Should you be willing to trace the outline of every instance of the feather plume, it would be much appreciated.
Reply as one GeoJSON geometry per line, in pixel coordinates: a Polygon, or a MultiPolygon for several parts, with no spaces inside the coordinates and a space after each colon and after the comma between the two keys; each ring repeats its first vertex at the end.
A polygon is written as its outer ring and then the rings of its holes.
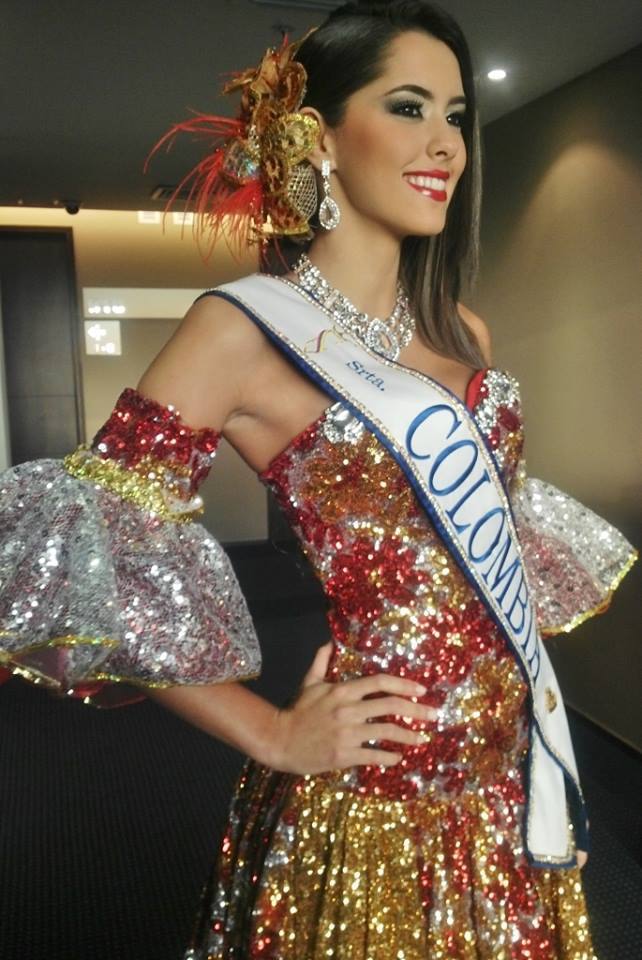
{"type": "Polygon", "coordinates": [[[172,126],[154,146],[146,159],[144,169],[146,173],[153,157],[163,148],[168,152],[179,134],[191,134],[194,138],[208,140],[210,149],[205,157],[194,166],[179,182],[165,205],[165,215],[175,207],[181,195],[189,188],[183,209],[195,213],[193,230],[202,255],[206,260],[210,255],[219,236],[224,235],[232,252],[239,256],[243,253],[248,244],[255,240],[255,225],[263,221],[264,190],[259,173],[243,181],[225,175],[226,154],[229,144],[242,139],[246,128],[241,120],[194,112],[194,116],[172,126]]]}

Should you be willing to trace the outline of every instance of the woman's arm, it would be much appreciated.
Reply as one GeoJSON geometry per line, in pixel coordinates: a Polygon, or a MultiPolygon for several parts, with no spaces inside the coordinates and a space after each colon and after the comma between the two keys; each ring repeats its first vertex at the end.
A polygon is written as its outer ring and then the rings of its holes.
{"type": "Polygon", "coordinates": [[[319,650],[304,680],[301,695],[291,707],[280,709],[237,683],[174,687],[166,690],[150,690],[149,696],[201,729],[235,747],[259,762],[278,770],[304,775],[361,764],[393,765],[401,760],[401,753],[363,746],[367,741],[382,740],[414,745],[424,742],[422,731],[394,723],[377,721],[378,717],[394,715],[419,727],[436,718],[436,711],[416,701],[426,690],[413,681],[385,674],[339,683],[327,683],[323,681],[332,646],[327,644],[319,650]],[[363,699],[374,694],[376,699],[363,699]]]}
{"type": "MultiPolygon", "coordinates": [[[[148,695],[198,727],[273,768],[304,775],[361,763],[390,765],[399,761],[400,754],[361,746],[368,740],[384,740],[412,744],[421,743],[421,734],[396,723],[375,723],[377,717],[395,715],[419,721],[435,718],[435,711],[412,700],[425,692],[413,682],[392,676],[381,675],[340,684],[323,683],[330,651],[328,646],[321,648],[304,682],[302,694],[291,707],[282,711],[237,682],[179,686],[148,690],[148,695]],[[374,693],[384,695],[384,699],[363,700],[374,693]]],[[[194,428],[209,427],[222,432],[234,417],[253,415],[247,407],[245,385],[248,374],[259,363],[267,346],[264,337],[242,313],[220,298],[205,298],[192,306],[183,323],[140,381],[139,392],[151,399],[178,408],[185,423],[194,428]]]]}
{"type": "Polygon", "coordinates": [[[222,432],[231,419],[245,411],[245,381],[266,348],[265,339],[255,325],[230,303],[218,297],[205,297],[191,307],[177,330],[146,371],[138,385],[140,393],[166,406],[171,404],[178,409],[184,422],[194,429],[208,427],[222,432]]]}

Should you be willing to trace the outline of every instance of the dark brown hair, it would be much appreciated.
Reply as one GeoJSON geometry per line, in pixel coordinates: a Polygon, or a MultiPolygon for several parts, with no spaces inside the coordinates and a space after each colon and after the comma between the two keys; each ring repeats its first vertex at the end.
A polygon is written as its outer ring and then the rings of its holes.
{"type": "Polygon", "coordinates": [[[422,0],[371,1],[347,3],[335,10],[302,44],[295,58],[306,68],[308,80],[304,105],[316,108],[331,128],[340,125],[350,96],[380,75],[387,49],[394,38],[409,30],[423,31],[443,42],[452,50],[459,64],[467,106],[462,128],[467,154],[467,163],[449,207],[443,232],[433,237],[408,236],[402,242],[400,274],[418,322],[420,334],[427,344],[439,353],[476,367],[485,365],[477,339],[458,314],[457,305],[463,278],[471,283],[477,270],[480,198],[481,192],[479,131],[472,65],[467,43],[460,28],[449,14],[422,0]]]}

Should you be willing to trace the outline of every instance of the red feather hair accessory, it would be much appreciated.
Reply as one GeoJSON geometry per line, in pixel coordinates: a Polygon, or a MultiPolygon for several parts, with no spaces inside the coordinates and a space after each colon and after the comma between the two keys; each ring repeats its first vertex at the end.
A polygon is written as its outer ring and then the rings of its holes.
{"type": "Polygon", "coordinates": [[[310,237],[309,221],[317,206],[316,176],[306,158],[318,140],[319,126],[315,118],[297,112],[305,96],[306,74],[302,65],[293,59],[303,40],[290,44],[285,37],[280,49],[268,49],[258,67],[238,73],[222,90],[226,95],[241,90],[240,114],[236,119],[194,112],[193,117],[172,126],[153,148],[145,163],[145,171],[153,156],[163,147],[169,150],[178,134],[187,133],[209,140],[213,148],[178,184],[168,202],[166,211],[173,207],[181,194],[189,189],[184,209],[195,211],[195,230],[200,242],[206,236],[206,256],[210,254],[217,237],[222,234],[232,249],[242,249],[251,243],[281,236],[310,237]]]}

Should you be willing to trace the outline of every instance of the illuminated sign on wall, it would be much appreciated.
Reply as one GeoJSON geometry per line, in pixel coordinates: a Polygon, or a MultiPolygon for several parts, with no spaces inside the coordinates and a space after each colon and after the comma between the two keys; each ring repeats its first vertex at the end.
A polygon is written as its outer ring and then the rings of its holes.
{"type": "Polygon", "coordinates": [[[180,319],[184,315],[198,295],[202,293],[202,288],[129,288],[83,287],[83,312],[85,318],[121,317],[128,320],[158,318],[180,319]]]}
{"type": "Polygon", "coordinates": [[[121,355],[121,333],[119,320],[106,320],[102,319],[84,320],[85,344],[85,350],[88,355],[115,356],[121,355]]]}

